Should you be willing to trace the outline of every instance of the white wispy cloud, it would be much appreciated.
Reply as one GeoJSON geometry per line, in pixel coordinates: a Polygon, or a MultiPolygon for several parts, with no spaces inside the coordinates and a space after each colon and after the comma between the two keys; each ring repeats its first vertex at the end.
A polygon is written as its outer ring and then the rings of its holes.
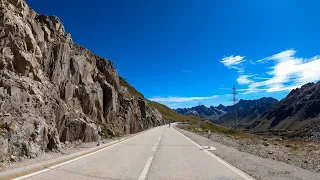
{"type": "Polygon", "coordinates": [[[253,77],[254,81],[248,79],[249,75],[240,75],[237,80],[239,84],[248,84],[248,89],[243,93],[252,93],[257,92],[261,90],[265,90],[267,92],[271,92],[288,91],[298,87],[309,82],[312,82],[320,80],[320,56],[316,56],[309,58],[296,57],[296,52],[293,48],[279,53],[262,59],[257,61],[258,63],[273,62],[274,65],[266,69],[270,69],[265,73],[271,76],[269,78],[263,77],[253,77]],[[262,79],[264,81],[258,81],[262,79]]]}
{"type": "Polygon", "coordinates": [[[248,75],[240,75],[237,79],[238,84],[245,85],[245,84],[249,84],[253,82],[253,81],[247,78],[251,77],[248,75]]]}
{"type": "Polygon", "coordinates": [[[257,80],[266,80],[270,78],[263,77],[259,77],[253,76],[252,79],[257,80]]]}
{"type": "Polygon", "coordinates": [[[232,55],[227,57],[222,58],[220,62],[224,64],[226,66],[230,68],[237,69],[239,71],[243,71],[243,69],[236,66],[243,62],[245,62],[244,58],[246,57],[244,56],[238,56],[240,55],[234,56],[232,55]]]}
{"type": "Polygon", "coordinates": [[[295,50],[291,49],[287,50],[286,50],[272,56],[267,57],[257,61],[258,62],[262,62],[268,60],[280,60],[285,59],[291,57],[293,57],[296,52],[295,50]]]}
{"type": "Polygon", "coordinates": [[[181,102],[196,101],[208,99],[214,98],[218,98],[220,96],[218,95],[212,95],[214,96],[202,97],[154,97],[150,98],[151,101],[162,102],[181,102]]]}
{"type": "Polygon", "coordinates": [[[265,88],[245,88],[243,89],[238,89],[236,90],[242,93],[240,94],[247,94],[261,92],[269,90],[265,88]]]}

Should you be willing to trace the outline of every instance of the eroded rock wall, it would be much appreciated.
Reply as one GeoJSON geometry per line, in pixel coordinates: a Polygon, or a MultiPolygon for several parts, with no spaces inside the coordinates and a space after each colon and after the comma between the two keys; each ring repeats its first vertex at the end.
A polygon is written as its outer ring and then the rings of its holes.
{"type": "Polygon", "coordinates": [[[63,25],[58,17],[40,15],[28,6],[24,0],[1,0],[0,9],[0,141],[0,158],[12,155],[19,156],[36,157],[45,150],[60,149],[60,142],[77,140],[88,141],[96,141],[96,125],[102,125],[106,134],[113,136],[134,133],[159,125],[163,123],[162,117],[158,110],[152,108],[145,99],[133,97],[119,82],[119,76],[112,62],[97,56],[72,41],[71,35],[65,32],[63,25]]]}

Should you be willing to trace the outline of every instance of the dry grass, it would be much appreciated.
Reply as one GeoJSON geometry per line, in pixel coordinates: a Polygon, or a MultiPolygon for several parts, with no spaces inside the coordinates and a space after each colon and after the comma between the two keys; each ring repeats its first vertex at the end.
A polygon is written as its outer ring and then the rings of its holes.
{"type": "Polygon", "coordinates": [[[123,86],[127,88],[129,92],[132,96],[144,98],[144,95],[142,94],[138,91],[125,80],[124,78],[120,77],[119,76],[121,86],[123,86]]]}
{"type": "Polygon", "coordinates": [[[186,127],[187,129],[194,132],[205,133],[209,130],[213,133],[225,134],[235,136],[239,138],[250,137],[241,131],[229,128],[228,128],[218,125],[212,123],[207,121],[190,121],[188,124],[190,125],[186,127]]]}
{"type": "Polygon", "coordinates": [[[152,107],[159,110],[159,111],[162,115],[165,120],[172,121],[199,121],[202,119],[192,116],[188,116],[179,114],[170,108],[162,104],[156,102],[150,101],[149,102],[151,107],[152,107]]]}

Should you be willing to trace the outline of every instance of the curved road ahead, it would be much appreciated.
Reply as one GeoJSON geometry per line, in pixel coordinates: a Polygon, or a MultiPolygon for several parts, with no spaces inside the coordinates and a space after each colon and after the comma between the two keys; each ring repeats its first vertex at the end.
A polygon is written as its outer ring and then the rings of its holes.
{"type": "Polygon", "coordinates": [[[43,173],[28,178],[26,179],[48,180],[57,179],[55,180],[72,179],[80,180],[85,179],[108,179],[112,180],[133,179],[147,179],[151,180],[176,179],[188,179],[192,180],[205,179],[228,180],[248,180],[252,178],[209,152],[190,140],[172,127],[165,126],[161,126],[145,132],[103,150],[81,159],[72,162],[43,173]]]}

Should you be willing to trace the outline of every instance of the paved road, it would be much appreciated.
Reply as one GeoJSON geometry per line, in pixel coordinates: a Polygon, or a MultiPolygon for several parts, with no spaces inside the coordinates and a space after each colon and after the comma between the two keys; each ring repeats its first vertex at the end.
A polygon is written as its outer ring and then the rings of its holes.
{"type": "Polygon", "coordinates": [[[108,148],[86,157],[54,169],[28,178],[40,180],[53,179],[59,180],[68,179],[75,179],[79,180],[86,179],[136,179],[148,179],[152,180],[175,179],[186,179],[195,180],[202,179],[233,180],[248,179],[244,173],[230,166],[196,144],[171,127],[166,126],[162,126],[150,130],[133,137],[114,146],[108,148]]]}

